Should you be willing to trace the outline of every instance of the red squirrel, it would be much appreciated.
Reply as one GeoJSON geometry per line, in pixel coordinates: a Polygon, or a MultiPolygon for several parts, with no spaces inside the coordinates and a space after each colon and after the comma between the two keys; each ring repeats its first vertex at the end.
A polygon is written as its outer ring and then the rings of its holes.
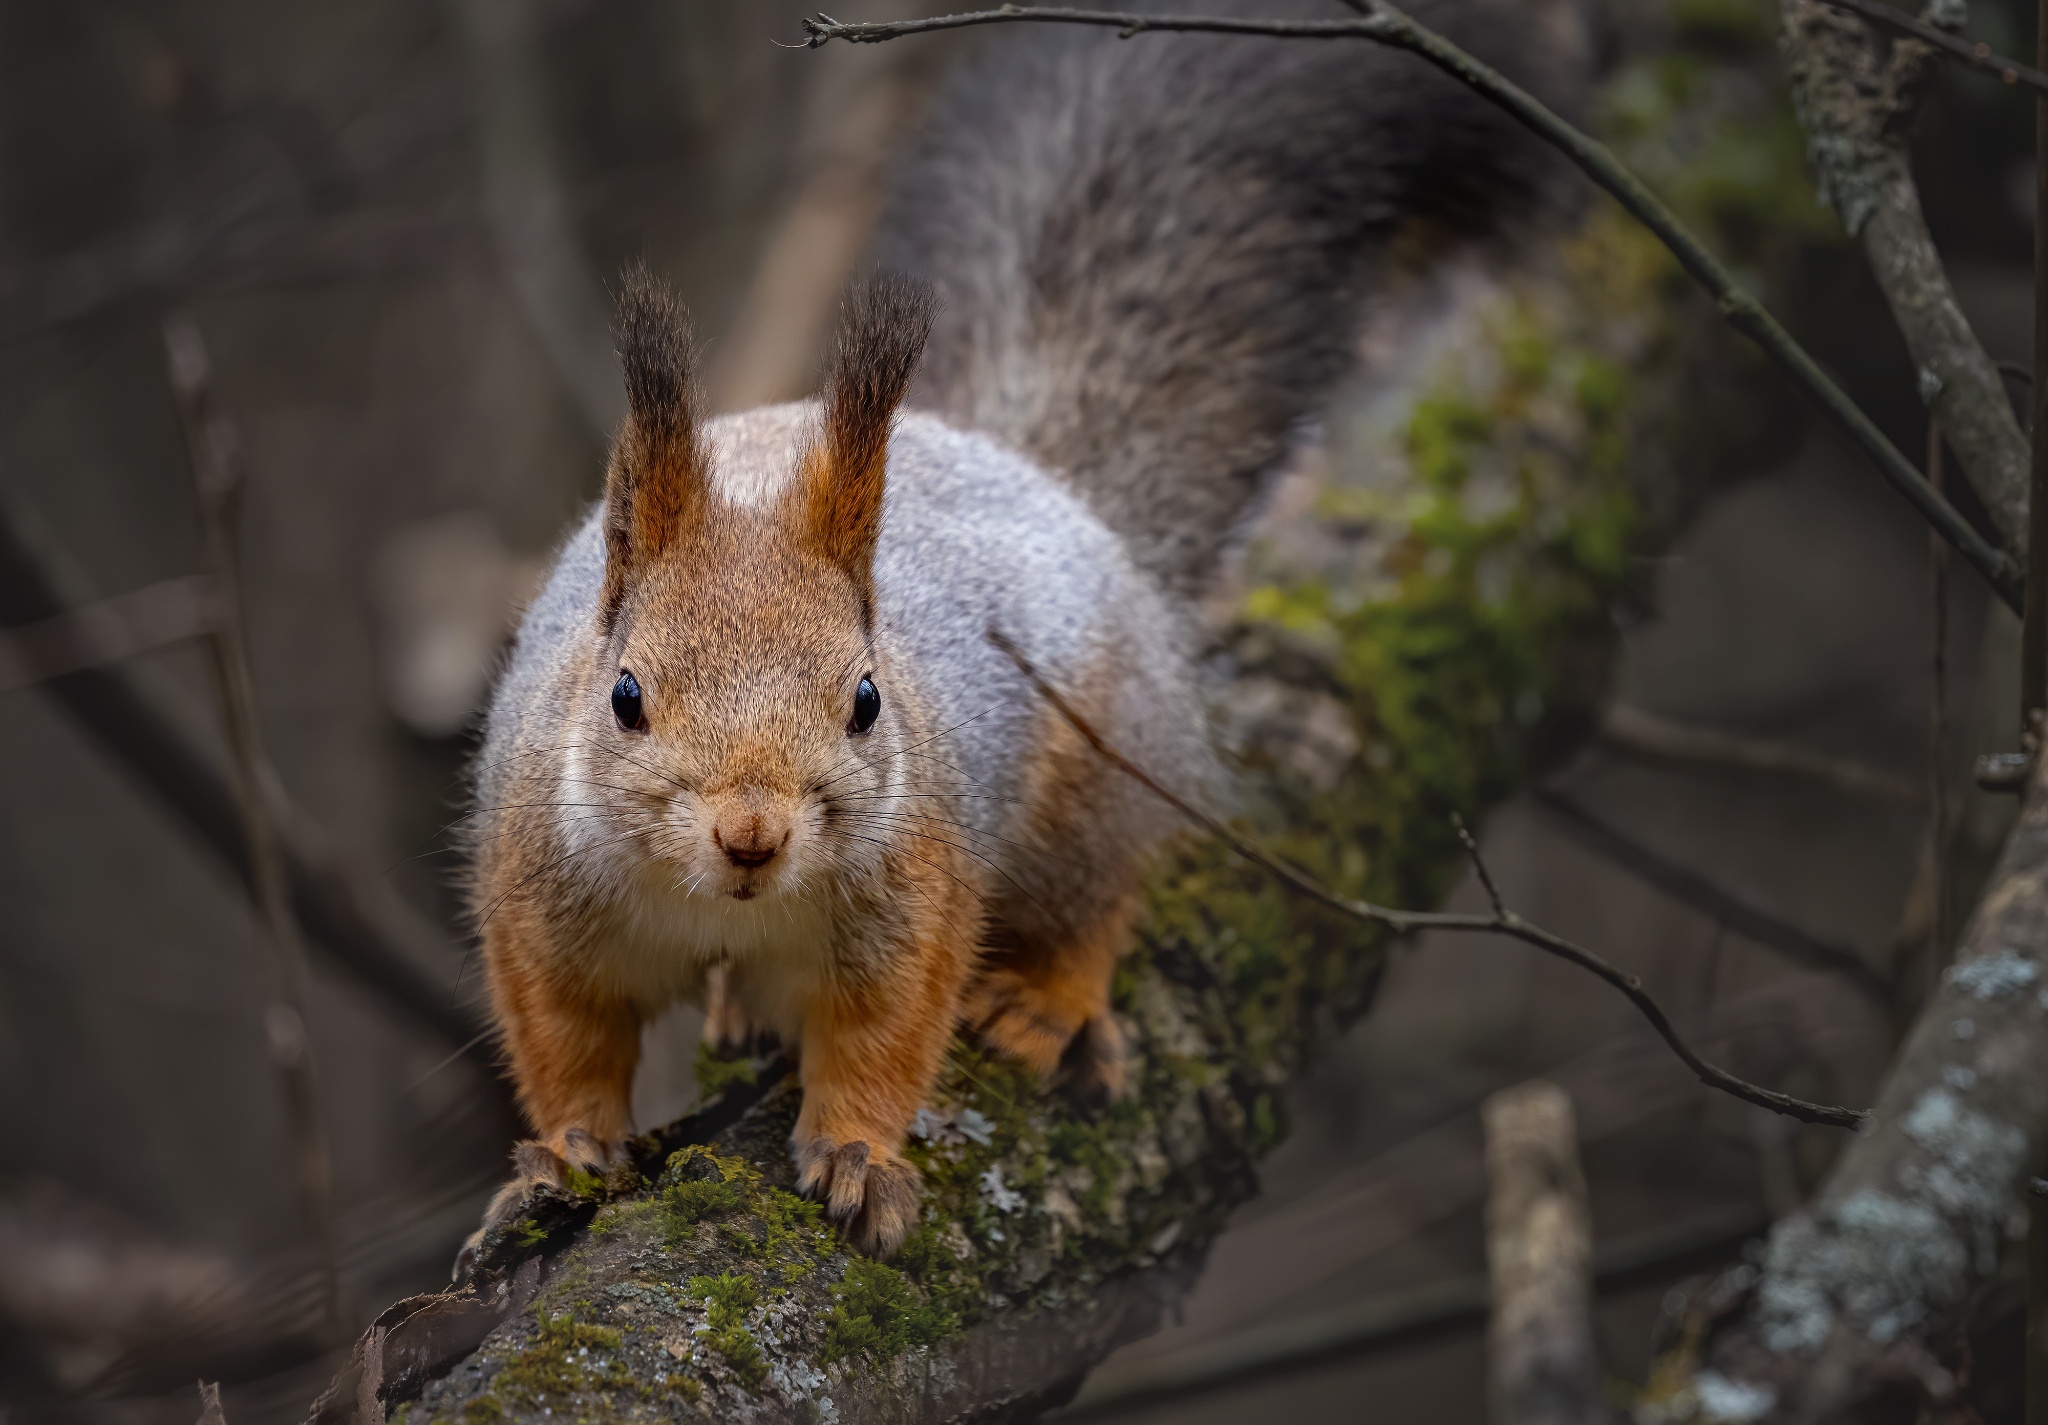
{"type": "MultiPolygon", "coordinates": [[[[1359,308],[1397,238],[1482,236],[1535,192],[1540,160],[1508,119],[1413,61],[1360,47],[1067,33],[991,45],[980,69],[951,93],[901,182],[880,250],[894,268],[847,299],[822,399],[705,420],[680,305],[642,270],[624,279],[618,326],[630,412],[612,448],[603,500],[566,543],[498,685],[478,766],[474,893],[493,1010],[536,1141],[518,1156],[529,1178],[612,1164],[625,1138],[642,1022],[679,998],[707,1002],[720,1035],[773,1034],[795,1057],[804,1100],[790,1141],[799,1184],[862,1251],[888,1255],[917,1223],[919,1178],[901,1148],[962,1028],[1039,1072],[1111,1096],[1125,1090],[1125,1048],[1109,999],[1115,961],[1132,943],[1145,870],[1170,814],[1100,760],[988,636],[999,631],[1122,751],[1193,790],[1213,784],[1194,611],[1267,474],[1346,359],[1359,308]]],[[[1475,5],[1429,9],[1453,33],[1483,12],[1484,50],[1537,56],[1512,13],[1475,5]]]]}

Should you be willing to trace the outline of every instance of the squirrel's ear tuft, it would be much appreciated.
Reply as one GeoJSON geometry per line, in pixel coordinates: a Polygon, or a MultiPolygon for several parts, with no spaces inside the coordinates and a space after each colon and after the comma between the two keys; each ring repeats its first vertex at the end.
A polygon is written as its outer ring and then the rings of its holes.
{"type": "Polygon", "coordinates": [[[607,564],[603,608],[607,621],[614,617],[633,578],[669,550],[696,517],[708,489],[709,467],[700,438],[694,338],[688,317],[677,296],[637,261],[624,270],[618,304],[617,329],[629,408],[625,423],[614,443],[606,480],[607,564]]]}
{"type": "Polygon", "coordinates": [[[881,523],[888,444],[896,412],[914,376],[936,314],[937,301],[927,284],[884,271],[855,290],[843,307],[824,400],[824,444],[810,459],[802,492],[807,538],[852,577],[872,610],[872,563],[881,523]]]}

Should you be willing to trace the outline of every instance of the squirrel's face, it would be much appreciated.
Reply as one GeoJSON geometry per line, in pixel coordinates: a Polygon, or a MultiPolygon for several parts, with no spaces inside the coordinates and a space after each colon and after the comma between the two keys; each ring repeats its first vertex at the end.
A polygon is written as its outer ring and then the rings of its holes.
{"type": "Polygon", "coordinates": [[[766,469],[719,473],[697,426],[689,334],[676,301],[642,274],[629,274],[620,310],[629,417],[615,444],[607,477],[600,653],[577,724],[582,800],[596,809],[578,834],[599,836],[685,892],[741,900],[815,890],[834,875],[873,865],[901,822],[890,801],[917,698],[900,688],[876,643],[873,562],[881,525],[889,432],[931,323],[931,302],[920,288],[881,278],[857,294],[846,307],[820,420],[766,469]],[[755,496],[728,498],[739,483],[755,496]]]}
{"type": "Polygon", "coordinates": [[[865,623],[862,593],[839,567],[802,546],[769,514],[724,507],[686,542],[687,557],[669,560],[629,594],[604,662],[588,688],[584,725],[603,732],[587,741],[589,779],[611,783],[625,820],[642,829],[634,842],[667,878],[691,894],[746,900],[807,892],[874,863],[879,831],[892,823],[897,761],[917,701],[894,683],[865,623]]]}

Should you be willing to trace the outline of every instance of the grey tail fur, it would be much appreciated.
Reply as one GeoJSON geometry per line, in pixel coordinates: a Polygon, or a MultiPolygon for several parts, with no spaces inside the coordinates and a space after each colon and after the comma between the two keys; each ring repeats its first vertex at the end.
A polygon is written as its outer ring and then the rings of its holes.
{"type": "MultiPolygon", "coordinates": [[[[1544,206],[1560,170],[1548,150],[1503,112],[1414,57],[1365,42],[1150,33],[1122,41],[1111,32],[1047,25],[998,29],[938,105],[926,139],[903,173],[883,234],[883,261],[930,278],[943,304],[916,399],[956,423],[990,433],[1064,475],[1124,539],[1137,562],[1174,593],[1199,593],[1293,433],[1348,364],[1364,300],[1401,264],[1476,238],[1499,237],[1544,206]]],[[[1572,0],[1425,0],[1410,11],[1551,102],[1570,108],[1584,62],[1572,0]]],[[[1334,16],[1352,13],[1336,0],[1246,3],[1179,8],[1334,16]]]]}

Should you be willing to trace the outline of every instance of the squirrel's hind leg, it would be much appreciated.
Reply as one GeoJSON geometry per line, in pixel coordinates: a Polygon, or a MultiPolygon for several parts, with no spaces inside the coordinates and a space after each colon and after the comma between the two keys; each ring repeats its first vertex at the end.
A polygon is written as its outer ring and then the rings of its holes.
{"type": "Polygon", "coordinates": [[[966,1020],[986,1043],[1024,1062],[1048,1082],[1063,1076],[1085,1094],[1115,1101],[1127,1094],[1127,1047],[1109,1004],[1115,963],[1129,947],[1143,902],[1135,890],[1114,900],[1081,925],[1052,940],[1015,941],[992,952],[968,995],[966,1020]]]}

